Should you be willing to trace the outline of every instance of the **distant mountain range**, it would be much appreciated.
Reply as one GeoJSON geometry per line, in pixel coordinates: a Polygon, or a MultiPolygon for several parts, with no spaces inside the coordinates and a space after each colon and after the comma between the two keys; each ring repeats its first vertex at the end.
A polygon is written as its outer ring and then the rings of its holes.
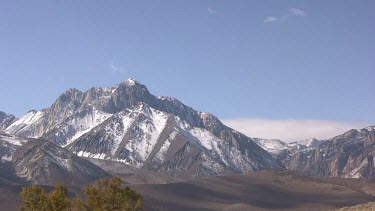
{"type": "Polygon", "coordinates": [[[350,130],[343,134],[326,140],[321,140],[313,139],[305,140],[288,144],[278,140],[255,139],[258,144],[271,153],[279,160],[280,160],[287,169],[304,173],[311,176],[325,176],[334,177],[357,178],[375,178],[375,125],[358,130],[354,129],[350,130]]]}
{"type": "Polygon", "coordinates": [[[118,163],[145,171],[158,173],[180,178],[191,178],[232,174],[240,174],[261,170],[286,168],[317,176],[361,177],[375,178],[373,156],[375,152],[374,133],[373,127],[360,130],[353,130],[331,139],[322,141],[314,139],[287,144],[279,140],[271,140],[248,137],[241,133],[224,125],[219,119],[210,113],[197,111],[174,98],[168,97],[157,97],[151,94],[146,87],[133,79],[129,79],[113,87],[101,88],[94,87],[84,93],[76,89],[69,89],[64,93],[49,107],[39,111],[33,110],[19,118],[0,112],[0,125],[1,137],[0,155],[3,163],[12,163],[16,175],[27,180],[43,184],[53,184],[52,176],[58,180],[74,176],[70,183],[78,184],[85,178],[92,180],[110,175],[102,169],[110,169],[113,175],[117,171],[107,165],[118,163]],[[87,160],[93,161],[95,165],[87,160]]]}

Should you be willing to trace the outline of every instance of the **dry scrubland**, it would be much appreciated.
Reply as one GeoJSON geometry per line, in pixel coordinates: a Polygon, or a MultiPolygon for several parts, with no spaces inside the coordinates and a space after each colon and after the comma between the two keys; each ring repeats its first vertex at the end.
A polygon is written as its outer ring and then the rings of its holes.
{"type": "Polygon", "coordinates": [[[356,205],[356,206],[341,208],[340,211],[374,211],[375,209],[375,202],[369,202],[371,203],[356,205]]]}

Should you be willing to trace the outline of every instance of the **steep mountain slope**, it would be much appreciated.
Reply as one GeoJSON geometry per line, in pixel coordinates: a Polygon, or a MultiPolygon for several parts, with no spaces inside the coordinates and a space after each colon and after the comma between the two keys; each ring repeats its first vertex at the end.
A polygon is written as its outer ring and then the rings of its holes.
{"type": "Polygon", "coordinates": [[[310,175],[317,176],[343,177],[366,178],[375,178],[375,126],[371,126],[360,130],[351,130],[343,134],[327,140],[321,143],[316,147],[309,148],[301,150],[290,151],[282,160],[285,166],[289,169],[302,172],[310,175]]]}
{"type": "Polygon", "coordinates": [[[18,135],[24,137],[34,138],[39,137],[37,134],[42,132],[42,129],[37,126],[39,125],[42,120],[44,113],[40,111],[32,110],[27,113],[27,114],[23,116],[19,119],[14,122],[9,126],[5,129],[5,132],[9,134],[13,134],[18,135]]]}
{"type": "Polygon", "coordinates": [[[38,139],[26,139],[14,136],[13,135],[1,134],[0,139],[1,146],[0,147],[1,162],[14,168],[14,174],[19,177],[37,184],[48,185],[53,185],[59,182],[63,182],[69,186],[79,186],[104,177],[111,177],[111,175],[92,163],[75,155],[67,150],[49,141],[38,139]]]}
{"type": "Polygon", "coordinates": [[[18,137],[16,136],[3,133],[0,132],[0,161],[4,163],[7,161],[12,161],[13,155],[18,147],[19,149],[20,147],[20,146],[28,141],[27,139],[18,137]]]}
{"type": "Polygon", "coordinates": [[[86,109],[71,116],[65,119],[64,122],[58,125],[43,135],[43,138],[50,140],[62,146],[65,146],[69,144],[101,123],[113,115],[96,109],[90,106],[86,109]]]}
{"type": "Polygon", "coordinates": [[[308,175],[315,176],[343,177],[348,178],[375,178],[375,166],[374,162],[375,152],[375,126],[371,126],[360,130],[351,130],[343,134],[327,140],[322,141],[322,140],[311,139],[290,143],[288,144],[277,140],[255,139],[258,144],[266,150],[273,154],[276,158],[280,160],[286,168],[292,170],[304,173],[308,175]]]}
{"type": "Polygon", "coordinates": [[[80,156],[122,162],[140,168],[176,175],[191,177],[199,176],[220,175],[230,173],[242,173],[273,168],[282,168],[281,163],[260,147],[250,138],[224,125],[212,114],[199,112],[170,97],[156,97],[149,93],[146,87],[133,79],[129,79],[114,87],[104,88],[93,88],[85,92],[81,92],[75,89],[68,90],[56,100],[52,106],[41,111],[31,111],[8,127],[4,131],[24,137],[42,137],[64,147],[80,156]]]}
{"type": "Polygon", "coordinates": [[[200,176],[219,175],[227,173],[241,173],[251,171],[259,170],[270,166],[275,168],[279,167],[266,154],[249,139],[242,142],[234,142],[242,146],[235,147],[233,143],[226,142],[205,129],[193,127],[186,122],[175,116],[152,108],[142,102],[139,105],[114,115],[102,124],[81,137],[71,144],[66,147],[80,156],[95,158],[109,159],[123,162],[139,168],[143,167],[147,169],[182,176],[188,174],[192,176],[200,176]],[[251,154],[247,150],[253,150],[251,154]],[[243,154],[240,149],[244,150],[243,154]]]}
{"type": "Polygon", "coordinates": [[[4,130],[15,121],[16,121],[16,120],[15,116],[10,114],[10,115],[7,114],[1,111],[0,112],[0,131],[3,131],[4,130]]]}

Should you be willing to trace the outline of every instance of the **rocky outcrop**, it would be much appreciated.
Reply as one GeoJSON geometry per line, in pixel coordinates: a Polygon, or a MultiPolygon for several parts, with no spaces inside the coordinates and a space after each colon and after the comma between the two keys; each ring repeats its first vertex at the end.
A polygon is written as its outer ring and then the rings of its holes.
{"type": "Polygon", "coordinates": [[[279,155],[279,157],[287,169],[298,171],[309,175],[316,176],[342,177],[353,178],[375,178],[375,127],[371,126],[360,130],[351,130],[343,134],[322,142],[316,147],[311,147],[303,149],[298,149],[290,150],[279,155]]]}
{"type": "Polygon", "coordinates": [[[99,167],[88,161],[79,157],[65,149],[49,141],[38,139],[26,139],[12,135],[2,134],[0,136],[0,148],[1,164],[9,166],[10,169],[14,169],[14,177],[21,178],[36,184],[47,185],[54,185],[59,182],[63,182],[69,186],[74,186],[78,187],[91,182],[100,178],[109,177],[112,176],[99,167]]]}
{"type": "Polygon", "coordinates": [[[256,143],[272,154],[276,158],[282,162],[287,169],[300,172],[310,176],[329,177],[360,178],[375,178],[375,126],[371,126],[360,130],[350,130],[343,134],[330,139],[325,140],[309,139],[301,141],[289,143],[285,143],[279,140],[255,139],[256,143]]]}
{"type": "Polygon", "coordinates": [[[14,115],[9,114],[9,115],[1,111],[0,112],[0,131],[3,131],[4,130],[12,124],[16,119],[14,115]]]}

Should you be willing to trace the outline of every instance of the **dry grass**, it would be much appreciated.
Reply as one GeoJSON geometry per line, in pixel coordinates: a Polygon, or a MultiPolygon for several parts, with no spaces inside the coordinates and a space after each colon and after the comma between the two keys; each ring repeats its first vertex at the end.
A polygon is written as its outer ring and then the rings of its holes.
{"type": "Polygon", "coordinates": [[[369,202],[371,203],[357,205],[350,207],[345,207],[338,210],[342,211],[375,211],[375,202],[369,202]]]}
{"type": "Polygon", "coordinates": [[[347,184],[342,180],[336,183],[318,178],[312,178],[288,171],[263,171],[261,172],[251,173],[244,175],[237,175],[217,177],[209,177],[194,181],[168,184],[156,184],[134,185],[135,189],[144,194],[147,210],[336,210],[342,207],[348,207],[375,201],[375,197],[368,194],[360,190],[364,187],[362,183],[357,181],[360,186],[356,187],[354,181],[347,184]]]}

